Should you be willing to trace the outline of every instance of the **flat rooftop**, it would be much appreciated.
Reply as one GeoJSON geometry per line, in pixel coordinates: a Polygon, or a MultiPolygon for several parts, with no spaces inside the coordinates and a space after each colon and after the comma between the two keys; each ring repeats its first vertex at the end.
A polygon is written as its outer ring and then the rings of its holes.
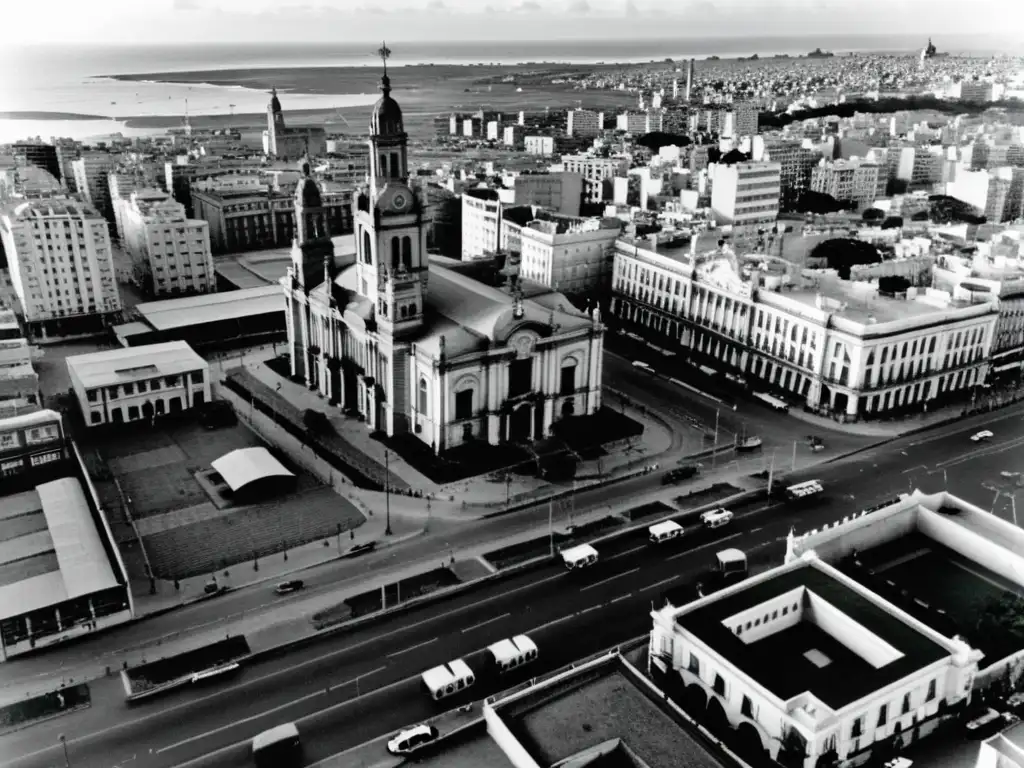
{"type": "Polygon", "coordinates": [[[637,766],[629,753],[634,753],[649,768],[721,768],[722,764],[680,721],[671,716],[649,696],[617,660],[581,672],[563,680],[541,685],[521,698],[495,706],[499,715],[529,754],[541,765],[550,765],[601,747],[607,751],[601,766],[637,766]]]}
{"type": "Polygon", "coordinates": [[[821,308],[857,323],[868,323],[872,317],[879,323],[907,319],[934,316],[937,320],[969,305],[959,302],[951,302],[945,305],[934,299],[929,300],[922,294],[914,298],[895,298],[879,295],[876,287],[868,283],[833,279],[821,279],[818,284],[787,290],[781,295],[812,308],[817,308],[819,296],[831,301],[832,306],[821,308]]]}
{"type": "Polygon", "coordinates": [[[422,768],[515,768],[513,764],[498,745],[488,734],[486,728],[480,727],[469,734],[456,736],[445,741],[443,749],[437,753],[417,757],[414,763],[422,768]]]}
{"type": "Polygon", "coordinates": [[[1024,765],[1024,722],[1021,722],[986,740],[987,744],[998,752],[1000,756],[1009,760],[1004,767],[1024,765]]]}
{"type": "Polygon", "coordinates": [[[0,498],[0,621],[118,585],[109,559],[91,515],[81,484],[75,477],[65,477],[39,486],[34,490],[0,498]]]}
{"type": "Polygon", "coordinates": [[[280,286],[268,285],[261,287],[143,303],[136,306],[136,310],[156,330],[172,330],[178,328],[283,311],[285,306],[280,286]]]}
{"type": "Polygon", "coordinates": [[[888,611],[885,605],[869,599],[815,564],[803,562],[793,569],[783,570],[732,593],[679,613],[675,621],[751,678],[785,701],[807,691],[831,708],[837,710],[950,654],[947,649],[888,611]],[[847,627],[851,620],[864,630],[855,634],[833,632],[830,628],[847,627]],[[762,623],[771,630],[758,629],[762,623]]]}
{"type": "Polygon", "coordinates": [[[153,378],[159,376],[179,375],[187,371],[205,370],[207,363],[183,340],[90,353],[65,358],[69,372],[73,371],[84,388],[113,385],[121,382],[153,378]]]}

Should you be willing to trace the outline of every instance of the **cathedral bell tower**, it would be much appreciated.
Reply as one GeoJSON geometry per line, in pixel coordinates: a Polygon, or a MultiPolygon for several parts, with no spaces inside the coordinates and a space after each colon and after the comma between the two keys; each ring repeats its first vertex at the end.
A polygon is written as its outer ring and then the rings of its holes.
{"type": "Polygon", "coordinates": [[[385,65],[390,52],[384,45],[379,52],[385,64],[380,88],[383,94],[371,112],[369,131],[369,173],[366,187],[356,196],[354,217],[357,242],[358,291],[373,303],[378,331],[384,336],[402,339],[414,334],[422,325],[428,275],[426,251],[427,226],[421,201],[408,184],[407,136],[400,107],[391,96],[391,86],[385,65]]]}
{"type": "Polygon", "coordinates": [[[267,108],[267,141],[266,152],[268,155],[276,157],[278,153],[277,148],[277,141],[284,133],[285,126],[282,108],[276,90],[276,86],[272,90],[272,97],[267,108]]]}
{"type": "MultiPolygon", "coordinates": [[[[312,176],[309,158],[304,158],[301,164],[302,176],[297,185],[295,195],[295,237],[292,250],[292,271],[295,282],[306,294],[326,279],[333,281],[335,275],[333,243],[327,232],[327,221],[318,184],[312,176]]],[[[331,291],[328,285],[328,299],[331,291]]]]}

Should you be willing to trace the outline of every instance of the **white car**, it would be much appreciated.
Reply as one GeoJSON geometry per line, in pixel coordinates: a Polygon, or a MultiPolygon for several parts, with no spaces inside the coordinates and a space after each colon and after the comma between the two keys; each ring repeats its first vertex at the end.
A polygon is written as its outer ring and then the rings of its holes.
{"type": "Polygon", "coordinates": [[[992,432],[988,430],[983,430],[973,435],[969,438],[974,442],[978,442],[985,441],[992,438],[994,436],[992,432]]]}
{"type": "Polygon", "coordinates": [[[701,514],[701,520],[704,525],[710,528],[716,528],[726,524],[732,520],[733,516],[732,512],[723,508],[708,511],[701,514]]]}
{"type": "Polygon", "coordinates": [[[424,746],[434,742],[439,738],[439,732],[436,727],[422,724],[401,732],[387,743],[387,750],[393,754],[400,755],[410,754],[424,746]]]}

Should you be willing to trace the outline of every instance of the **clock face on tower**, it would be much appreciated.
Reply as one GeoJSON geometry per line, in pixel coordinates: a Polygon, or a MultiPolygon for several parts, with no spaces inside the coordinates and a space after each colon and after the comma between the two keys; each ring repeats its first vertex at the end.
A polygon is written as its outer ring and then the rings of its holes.
{"type": "Polygon", "coordinates": [[[398,192],[392,199],[392,208],[399,212],[404,212],[409,207],[410,201],[408,197],[402,192],[398,192]]]}

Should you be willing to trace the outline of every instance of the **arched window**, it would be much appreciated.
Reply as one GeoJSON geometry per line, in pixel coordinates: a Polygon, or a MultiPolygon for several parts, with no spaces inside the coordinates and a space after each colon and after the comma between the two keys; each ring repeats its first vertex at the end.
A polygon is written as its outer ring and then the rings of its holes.
{"type": "Polygon", "coordinates": [[[561,368],[560,385],[560,395],[569,395],[575,392],[577,386],[576,381],[576,371],[577,365],[574,359],[564,360],[561,368]]]}
{"type": "Polygon", "coordinates": [[[391,172],[390,174],[391,178],[400,178],[400,167],[399,156],[396,152],[391,158],[390,168],[391,172]]]}
{"type": "Polygon", "coordinates": [[[372,263],[372,246],[369,232],[364,230],[363,235],[363,259],[364,263],[368,264],[372,263]]]}
{"type": "Polygon", "coordinates": [[[409,305],[409,314],[411,318],[417,314],[417,307],[415,303],[413,303],[409,305]]]}
{"type": "Polygon", "coordinates": [[[387,158],[387,154],[381,154],[379,162],[380,162],[379,176],[386,178],[389,176],[387,158]]]}
{"type": "Polygon", "coordinates": [[[427,404],[427,382],[422,376],[419,382],[418,397],[418,409],[422,414],[426,414],[428,409],[427,404]]]}
{"type": "Polygon", "coordinates": [[[412,244],[410,236],[404,236],[402,239],[402,265],[408,270],[412,270],[412,244]]]}
{"type": "Polygon", "coordinates": [[[407,307],[403,305],[403,306],[400,307],[400,314],[402,319],[405,319],[407,315],[407,307]]]}
{"type": "Polygon", "coordinates": [[[398,237],[391,237],[391,246],[390,261],[393,270],[397,270],[399,263],[399,251],[400,245],[398,237]]]}

